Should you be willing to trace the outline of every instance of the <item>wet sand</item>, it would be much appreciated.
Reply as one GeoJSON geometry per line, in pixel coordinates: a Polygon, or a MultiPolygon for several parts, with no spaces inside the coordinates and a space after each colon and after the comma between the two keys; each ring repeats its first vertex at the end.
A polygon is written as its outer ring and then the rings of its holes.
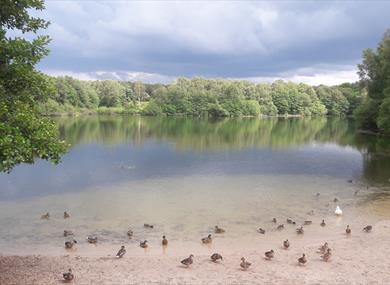
{"type": "MultiPolygon", "coordinates": [[[[0,255],[0,284],[4,285],[13,284],[62,284],[62,273],[71,267],[75,275],[74,284],[387,284],[390,279],[390,255],[390,220],[384,220],[374,224],[372,233],[366,233],[362,231],[362,227],[354,226],[350,237],[342,232],[337,232],[324,235],[333,251],[332,259],[327,262],[321,260],[320,255],[316,252],[318,247],[324,242],[311,238],[310,233],[305,233],[300,239],[290,230],[286,236],[291,238],[291,246],[289,250],[281,249],[282,241],[271,237],[259,238],[257,245],[251,248],[243,245],[244,250],[240,251],[226,248],[226,256],[222,247],[218,247],[218,252],[222,254],[224,259],[222,263],[212,263],[208,258],[217,247],[204,250],[197,254],[196,249],[189,247],[187,251],[195,255],[193,267],[185,268],[180,265],[180,260],[186,257],[182,251],[169,254],[135,254],[135,245],[128,246],[126,255],[121,259],[116,259],[114,255],[119,245],[111,246],[112,254],[100,256],[87,256],[79,255],[76,251],[60,256],[30,255],[0,255]],[[241,256],[245,256],[253,265],[246,271],[242,271],[239,266],[241,256]],[[272,248],[275,250],[275,257],[272,261],[264,260],[264,252],[272,248]],[[304,266],[299,266],[296,259],[306,252],[308,263],[304,266]]],[[[311,225],[306,229],[319,226],[311,225]]],[[[217,239],[212,243],[218,243],[217,239]]]]}

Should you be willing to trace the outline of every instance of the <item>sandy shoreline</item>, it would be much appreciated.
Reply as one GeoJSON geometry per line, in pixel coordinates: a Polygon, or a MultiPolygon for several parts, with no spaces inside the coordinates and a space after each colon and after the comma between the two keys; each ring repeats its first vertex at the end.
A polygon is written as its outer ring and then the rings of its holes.
{"type": "Polygon", "coordinates": [[[4,285],[15,284],[61,284],[62,273],[71,267],[75,275],[74,284],[387,284],[390,279],[390,256],[390,220],[375,223],[372,233],[365,233],[355,227],[350,238],[344,235],[335,235],[334,239],[327,240],[334,252],[331,261],[327,263],[322,261],[316,251],[320,243],[312,241],[308,238],[295,241],[289,250],[282,249],[279,241],[274,241],[275,259],[269,262],[263,258],[264,251],[269,249],[270,243],[263,244],[259,241],[258,247],[251,250],[246,250],[225,255],[220,251],[224,258],[223,264],[210,263],[208,254],[192,252],[195,256],[193,267],[187,269],[180,266],[180,260],[187,256],[161,255],[133,256],[130,251],[120,261],[111,256],[97,257],[87,257],[71,254],[59,256],[29,255],[25,256],[7,255],[0,255],[0,284],[4,285]],[[242,256],[254,264],[247,272],[240,270],[239,263],[242,256]],[[308,258],[308,264],[303,267],[297,265],[297,259],[304,251],[308,258]]]}

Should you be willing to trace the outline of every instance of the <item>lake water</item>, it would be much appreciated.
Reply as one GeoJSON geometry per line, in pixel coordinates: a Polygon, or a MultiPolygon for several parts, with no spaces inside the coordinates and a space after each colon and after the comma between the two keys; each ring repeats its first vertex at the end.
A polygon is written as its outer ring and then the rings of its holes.
{"type": "MultiPolygon", "coordinates": [[[[57,119],[61,134],[72,147],[57,166],[44,161],[16,167],[10,174],[0,174],[0,253],[64,254],[62,231],[71,229],[79,240],[77,254],[90,254],[95,251],[83,241],[87,235],[93,234],[99,237],[99,246],[107,252],[120,244],[135,244],[142,239],[148,239],[152,245],[159,244],[162,234],[167,235],[175,250],[182,251],[200,246],[199,239],[211,232],[215,224],[227,229],[226,234],[217,236],[219,246],[235,251],[244,243],[248,248],[255,245],[259,238],[256,228],[265,227],[267,237],[284,239],[286,232],[293,233],[296,226],[285,225],[285,231],[278,232],[271,220],[274,216],[284,225],[287,217],[292,217],[299,225],[308,218],[317,224],[308,229],[311,238],[320,240],[326,234],[318,225],[324,217],[327,221],[328,236],[335,231],[343,232],[347,223],[356,227],[390,217],[390,139],[357,133],[353,121],[337,118],[306,118],[232,119],[214,120],[191,118],[157,118],[122,116],[93,116],[87,117],[57,119]],[[337,204],[345,211],[342,219],[335,219],[333,213],[337,204]],[[134,230],[134,238],[130,241],[126,235],[128,227],[134,230]],[[50,211],[51,220],[41,220],[40,215],[50,211]],[[155,224],[154,230],[143,229],[143,223],[155,224]],[[71,218],[63,220],[63,211],[69,211],[71,218]],[[314,209],[314,215],[308,214],[314,209]],[[339,202],[332,202],[335,197],[339,202]]],[[[151,246],[150,253],[160,254],[160,247],[151,246]]],[[[135,250],[134,254],[144,254],[135,250]]]]}

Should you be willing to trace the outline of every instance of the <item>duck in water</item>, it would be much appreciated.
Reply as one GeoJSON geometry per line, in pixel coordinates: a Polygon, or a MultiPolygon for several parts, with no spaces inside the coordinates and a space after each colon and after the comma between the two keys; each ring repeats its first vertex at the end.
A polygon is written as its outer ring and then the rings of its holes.
{"type": "Polygon", "coordinates": [[[219,260],[223,261],[221,260],[223,260],[221,255],[217,253],[215,253],[210,256],[212,257],[210,257],[213,262],[217,262],[219,260]]]}
{"type": "Polygon", "coordinates": [[[302,257],[298,258],[298,264],[300,265],[304,265],[308,262],[307,261],[305,254],[303,254],[302,257]]]}
{"type": "Polygon", "coordinates": [[[270,251],[266,251],[265,254],[266,259],[271,260],[273,257],[274,259],[274,250],[271,249],[270,251]]]}
{"type": "Polygon", "coordinates": [[[286,239],[283,243],[284,248],[287,249],[290,247],[290,243],[288,239],[286,239]]]}
{"type": "Polygon", "coordinates": [[[168,239],[167,241],[165,234],[162,238],[162,244],[163,246],[167,246],[168,244],[168,239]]]}
{"type": "Polygon", "coordinates": [[[211,243],[212,242],[212,238],[210,233],[208,236],[201,239],[202,243],[207,244],[211,243]]]}
{"type": "Polygon", "coordinates": [[[69,272],[63,273],[63,279],[67,282],[71,282],[74,278],[74,273],[73,275],[72,270],[70,267],[68,271],[69,272]]]}
{"type": "Polygon", "coordinates": [[[66,249],[70,249],[73,248],[74,245],[78,243],[77,242],[76,240],[72,240],[70,241],[66,241],[65,243],[65,247],[66,249]]]}
{"type": "Polygon", "coordinates": [[[215,228],[214,232],[218,234],[223,233],[225,233],[225,230],[217,226],[215,226],[215,228]]]}
{"type": "Polygon", "coordinates": [[[242,257],[241,260],[240,266],[243,270],[247,270],[251,265],[251,263],[247,261],[246,261],[244,257],[242,257]]]}
{"type": "Polygon", "coordinates": [[[70,217],[70,215],[65,211],[63,215],[63,218],[66,219],[70,217]]]}
{"type": "Polygon", "coordinates": [[[143,248],[147,248],[148,247],[147,240],[142,241],[144,242],[140,242],[140,247],[143,248]]]}
{"type": "Polygon", "coordinates": [[[47,213],[46,213],[42,215],[41,214],[41,219],[47,219],[47,221],[50,217],[50,215],[48,211],[47,213]]]}
{"type": "Polygon", "coordinates": [[[181,263],[187,267],[188,267],[193,264],[193,257],[195,257],[191,254],[189,257],[182,260],[181,263]]]}
{"type": "Polygon", "coordinates": [[[117,258],[121,258],[125,255],[126,251],[125,246],[122,245],[118,252],[117,252],[116,256],[117,258]]]}

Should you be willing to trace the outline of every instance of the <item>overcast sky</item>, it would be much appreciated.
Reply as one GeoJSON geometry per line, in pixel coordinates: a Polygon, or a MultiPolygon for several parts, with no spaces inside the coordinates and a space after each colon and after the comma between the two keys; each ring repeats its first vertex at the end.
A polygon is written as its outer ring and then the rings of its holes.
{"type": "Polygon", "coordinates": [[[253,81],[271,81],[278,78],[312,84],[333,84],[357,80],[356,66],[360,61],[363,48],[375,47],[390,24],[390,1],[299,1],[295,2],[281,1],[266,2],[242,1],[187,2],[181,1],[124,1],[46,0],[47,9],[42,14],[52,22],[47,32],[52,38],[51,53],[39,66],[44,72],[54,75],[70,75],[83,79],[107,79],[140,80],[147,82],[169,82],[179,76],[197,76],[247,79],[253,81]]]}

